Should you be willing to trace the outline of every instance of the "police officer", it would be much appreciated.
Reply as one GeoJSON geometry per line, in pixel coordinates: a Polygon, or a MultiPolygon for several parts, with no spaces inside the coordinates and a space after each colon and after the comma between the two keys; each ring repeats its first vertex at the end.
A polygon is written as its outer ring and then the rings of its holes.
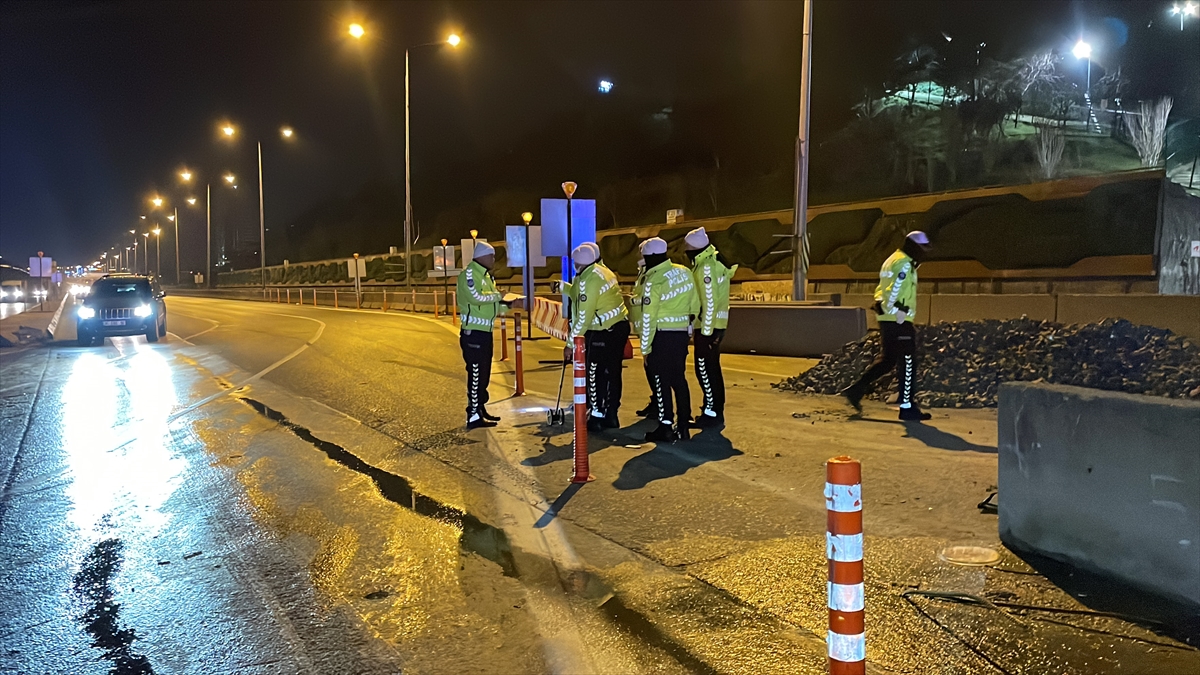
{"type": "Polygon", "coordinates": [[[694,324],[694,360],[695,372],[703,394],[703,405],[695,426],[703,428],[721,426],[724,421],[725,386],[720,362],[721,346],[728,322],[730,282],[738,266],[731,266],[710,242],[702,226],[685,235],[685,251],[692,263],[694,279],[700,300],[700,312],[694,324]]]}
{"type": "Polygon", "coordinates": [[[656,236],[644,242],[641,251],[646,261],[646,274],[643,291],[640,339],[644,356],[648,359],[653,379],[653,392],[659,419],[659,425],[645,437],[647,441],[687,440],[690,422],[690,394],[685,375],[691,318],[700,312],[700,303],[691,271],[667,258],[667,243],[656,236]],[[672,416],[672,393],[676,407],[678,420],[672,416]]]}
{"type": "Polygon", "coordinates": [[[477,242],[473,252],[473,259],[458,276],[456,296],[460,320],[460,344],[467,372],[467,402],[466,413],[468,430],[484,427],[494,427],[500,418],[489,413],[485,406],[489,399],[488,389],[493,355],[493,330],[496,316],[504,314],[507,308],[490,272],[495,264],[495,249],[486,242],[477,242]]]}
{"type": "Polygon", "coordinates": [[[630,322],[616,275],[599,261],[599,247],[590,242],[579,246],[571,254],[577,273],[571,289],[573,299],[570,318],[568,347],[572,346],[575,336],[584,336],[587,359],[588,398],[591,410],[587,428],[594,432],[620,427],[618,413],[622,392],[622,363],[625,345],[630,335],[630,322]]]}
{"type": "Polygon", "coordinates": [[[925,259],[931,244],[926,234],[920,231],[914,231],[908,234],[901,248],[896,251],[884,262],[880,272],[880,280],[874,295],[874,306],[881,331],[882,353],[858,381],[842,392],[849,403],[861,413],[861,400],[873,382],[895,366],[899,387],[899,419],[907,421],[921,421],[930,419],[931,415],[920,410],[915,400],[915,328],[917,289],[917,267],[925,259]]]}

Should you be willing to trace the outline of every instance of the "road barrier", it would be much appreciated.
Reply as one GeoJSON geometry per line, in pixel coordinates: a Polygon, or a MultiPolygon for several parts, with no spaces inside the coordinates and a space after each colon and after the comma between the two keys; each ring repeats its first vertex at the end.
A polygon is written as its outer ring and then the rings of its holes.
{"type": "Polygon", "coordinates": [[[535,297],[533,305],[533,324],[548,335],[564,341],[569,338],[569,323],[562,315],[562,303],[540,297],[535,297]]]}
{"type": "Polygon", "coordinates": [[[514,315],[514,346],[515,388],[514,395],[519,396],[524,395],[523,354],[522,343],[521,315],[518,310],[514,315]]]}
{"type": "Polygon", "coordinates": [[[826,464],[827,480],[824,493],[827,509],[827,538],[829,630],[827,636],[830,675],[865,675],[865,644],[862,507],[861,496],[861,463],[845,455],[830,459],[826,464]]]}
{"type": "Polygon", "coordinates": [[[571,483],[585,483],[595,479],[590,473],[587,436],[587,391],[586,358],[583,336],[575,336],[574,341],[573,359],[574,373],[574,438],[573,443],[574,473],[571,483]]]}

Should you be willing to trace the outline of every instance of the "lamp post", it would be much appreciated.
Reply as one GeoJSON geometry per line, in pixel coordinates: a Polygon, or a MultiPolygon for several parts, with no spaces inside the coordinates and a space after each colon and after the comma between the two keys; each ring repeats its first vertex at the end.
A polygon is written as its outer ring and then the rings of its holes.
{"type": "Polygon", "coordinates": [[[533,267],[530,258],[531,253],[530,242],[530,226],[533,216],[532,212],[525,212],[520,215],[525,225],[524,250],[524,267],[522,271],[523,284],[523,292],[526,297],[526,303],[525,307],[528,323],[527,334],[532,338],[532,318],[533,298],[535,291],[533,276],[533,267]]]}
{"type": "Polygon", "coordinates": [[[144,258],[144,265],[146,276],[150,276],[149,260],[148,251],[148,238],[150,234],[149,231],[141,234],[144,238],[146,244],[143,256],[144,258]]]}
{"type": "MultiPolygon", "coordinates": [[[[412,221],[410,143],[410,52],[418,48],[448,45],[453,48],[457,48],[461,44],[462,38],[458,35],[452,33],[443,41],[420,44],[405,48],[405,209],[404,231],[405,247],[405,263],[406,285],[412,287],[411,263],[412,221]]],[[[362,40],[367,33],[361,24],[355,23],[348,27],[348,34],[356,40],[362,40]]]]}
{"type": "Polygon", "coordinates": [[[1184,30],[1184,23],[1186,18],[1197,15],[1200,11],[1196,3],[1190,1],[1185,3],[1182,7],[1178,4],[1173,5],[1170,11],[1171,16],[1178,15],[1180,23],[1180,31],[1184,30]]]}
{"type": "Polygon", "coordinates": [[[156,225],[155,229],[151,231],[156,237],[156,275],[161,277],[161,228],[156,225]]]}
{"type": "Polygon", "coordinates": [[[795,173],[793,227],[793,272],[792,301],[806,301],[808,267],[809,263],[808,250],[807,221],[808,186],[810,97],[811,85],[811,31],[812,11],[811,0],[805,0],[802,40],[802,54],[799,114],[799,127],[795,150],[795,173]]]}
{"type": "MultiPolygon", "coordinates": [[[[261,141],[256,141],[257,150],[260,229],[260,283],[265,289],[265,213],[263,171],[263,157],[261,141]]],[[[283,139],[289,141],[293,140],[295,133],[294,129],[288,126],[282,126],[279,133],[283,139]]],[[[220,129],[226,138],[231,139],[236,135],[236,128],[230,123],[226,123],[220,129]]],[[[231,176],[226,176],[226,180],[232,184],[231,176]]]]}
{"type": "Polygon", "coordinates": [[[133,250],[132,265],[130,271],[136,274],[138,269],[137,260],[137,251],[136,230],[130,230],[129,232],[132,236],[133,241],[133,245],[132,252],[133,250]]]}
{"type": "Polygon", "coordinates": [[[1090,126],[1094,124],[1098,129],[1098,122],[1095,122],[1095,116],[1090,95],[1091,71],[1091,62],[1092,48],[1090,44],[1086,42],[1081,38],[1072,49],[1073,55],[1078,59],[1085,59],[1087,62],[1087,68],[1085,96],[1085,100],[1088,110],[1088,120],[1086,124],[1090,126]]]}

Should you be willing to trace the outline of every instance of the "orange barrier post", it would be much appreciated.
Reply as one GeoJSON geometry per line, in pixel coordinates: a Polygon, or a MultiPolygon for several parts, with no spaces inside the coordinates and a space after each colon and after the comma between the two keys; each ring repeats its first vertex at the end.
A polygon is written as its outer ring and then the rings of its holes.
{"type": "Polygon", "coordinates": [[[338,291],[335,287],[335,289],[333,289],[334,297],[334,307],[337,308],[339,307],[338,298],[338,291]]]}
{"type": "Polygon", "coordinates": [[[290,304],[290,289],[291,288],[287,289],[287,304],[290,304]]]}
{"type": "Polygon", "coordinates": [[[382,311],[386,312],[388,309],[386,290],[387,288],[383,289],[382,311]]]}
{"type": "Polygon", "coordinates": [[[299,297],[298,305],[303,305],[303,288],[299,288],[301,289],[298,289],[299,297]]]}
{"type": "Polygon", "coordinates": [[[575,336],[574,341],[573,359],[574,383],[574,442],[573,446],[574,462],[574,473],[571,483],[583,483],[593,481],[594,477],[590,474],[587,435],[587,391],[586,358],[583,336],[575,336]]]}
{"type": "Polygon", "coordinates": [[[318,289],[314,288],[313,293],[313,306],[315,307],[318,305],[317,300],[317,290],[318,289]]]}
{"type": "Polygon", "coordinates": [[[457,305],[456,291],[451,293],[451,297],[452,299],[451,304],[453,317],[452,320],[453,325],[458,325],[459,320],[458,316],[457,305]]]}
{"type": "Polygon", "coordinates": [[[507,317],[503,316],[499,316],[500,326],[501,355],[500,362],[506,361],[508,357],[507,334],[506,323],[507,325],[507,317]]]}
{"type": "Polygon", "coordinates": [[[830,675],[865,675],[865,639],[863,553],[863,527],[861,493],[861,463],[844,455],[830,459],[826,464],[827,480],[824,493],[827,509],[828,606],[829,624],[827,643],[830,675]]]}
{"type": "Polygon", "coordinates": [[[411,302],[412,308],[412,312],[416,314],[416,292],[415,287],[412,291],[412,298],[411,302]]]}
{"type": "Polygon", "coordinates": [[[524,395],[523,359],[522,346],[521,319],[520,312],[515,312],[514,327],[514,349],[515,371],[515,382],[516,382],[514,395],[519,396],[524,395]]]}

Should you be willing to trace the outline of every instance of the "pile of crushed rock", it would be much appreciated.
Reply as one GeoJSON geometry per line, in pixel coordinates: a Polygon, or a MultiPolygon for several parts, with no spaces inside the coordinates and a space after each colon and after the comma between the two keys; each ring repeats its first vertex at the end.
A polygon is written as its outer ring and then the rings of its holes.
{"type": "MultiPolygon", "coordinates": [[[[982,408],[996,406],[999,387],[1003,382],[1024,381],[1043,382],[1162,397],[1200,399],[1200,347],[1194,339],[1174,334],[1169,330],[1133,324],[1125,320],[1106,320],[1099,323],[1070,325],[1025,319],[952,322],[918,327],[917,400],[922,407],[982,408]]],[[[804,393],[834,394],[853,383],[875,359],[880,349],[879,333],[872,333],[826,357],[810,370],[773,386],[804,393]]],[[[868,397],[884,401],[895,389],[894,374],[880,379],[868,397]]]]}

